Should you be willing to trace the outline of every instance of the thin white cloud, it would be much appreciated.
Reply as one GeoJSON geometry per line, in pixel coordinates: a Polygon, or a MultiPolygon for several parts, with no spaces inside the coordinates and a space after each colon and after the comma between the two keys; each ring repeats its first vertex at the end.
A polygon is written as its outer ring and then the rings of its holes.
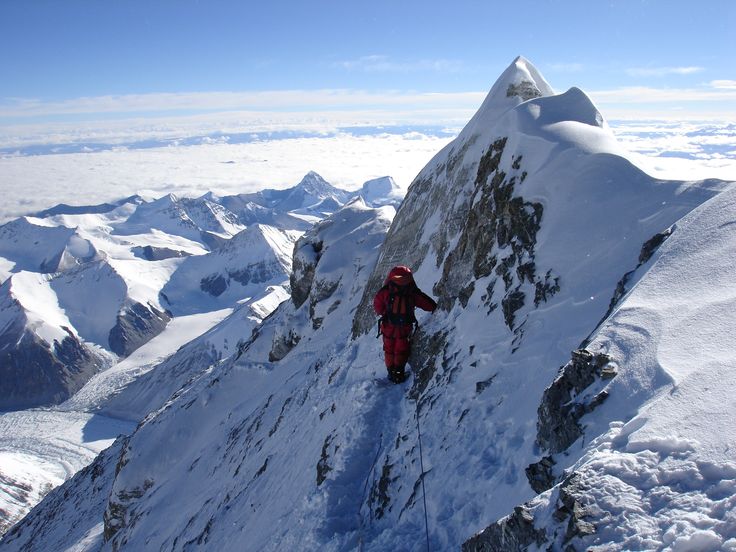
{"type": "Polygon", "coordinates": [[[157,197],[170,193],[186,196],[199,196],[211,190],[223,195],[241,193],[269,188],[283,188],[297,184],[308,171],[315,170],[334,185],[353,191],[370,179],[390,174],[404,189],[429,160],[450,141],[450,137],[436,137],[412,132],[404,135],[359,136],[344,134],[323,138],[300,138],[239,144],[206,144],[191,146],[174,146],[132,151],[121,150],[61,155],[47,155],[24,157],[0,157],[0,172],[3,176],[3,200],[0,204],[0,224],[11,218],[50,207],[58,203],[91,204],[117,199],[136,193],[157,197]]]}
{"type": "Polygon", "coordinates": [[[588,94],[597,102],[606,104],[615,103],[660,103],[683,102],[713,102],[736,101],[736,88],[732,89],[724,87],[720,89],[714,88],[659,88],[643,87],[628,87],[610,90],[593,91],[588,94]]]}
{"type": "Polygon", "coordinates": [[[387,56],[381,55],[370,55],[361,57],[357,59],[339,61],[333,64],[334,67],[340,68],[352,71],[361,71],[371,73],[409,73],[427,71],[442,73],[456,73],[465,69],[465,64],[460,61],[443,59],[400,60],[393,60],[387,56]]]}
{"type": "Polygon", "coordinates": [[[704,67],[692,66],[685,66],[683,67],[654,67],[632,68],[627,69],[626,71],[630,76],[641,77],[662,77],[670,75],[688,75],[704,71],[704,67]]]}
{"type": "Polygon", "coordinates": [[[718,89],[723,89],[736,90],[736,80],[714,80],[709,83],[711,87],[718,89]]]}
{"type": "Polygon", "coordinates": [[[164,93],[85,97],[56,101],[46,101],[31,99],[8,98],[0,101],[0,117],[10,118],[49,117],[47,116],[126,113],[228,111],[238,110],[257,111],[282,110],[289,111],[328,110],[350,108],[368,108],[406,106],[421,108],[475,104],[484,96],[479,92],[453,93],[405,93],[396,91],[372,92],[357,90],[282,90],[280,91],[164,93]]]}

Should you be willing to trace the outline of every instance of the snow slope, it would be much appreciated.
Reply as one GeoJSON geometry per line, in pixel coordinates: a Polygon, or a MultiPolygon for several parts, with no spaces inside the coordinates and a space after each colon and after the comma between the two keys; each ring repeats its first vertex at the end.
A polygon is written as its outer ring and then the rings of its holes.
{"type": "Polygon", "coordinates": [[[530,510],[542,541],[562,547],[571,541],[576,550],[694,550],[703,551],[736,550],[736,462],[732,451],[736,448],[732,419],[736,401],[736,349],[731,338],[736,328],[733,315],[736,304],[732,261],[736,251],[736,235],[732,229],[736,214],[736,189],[730,189],[679,220],[672,234],[654,255],[650,267],[631,284],[631,289],[593,338],[588,349],[606,353],[616,360],[617,375],[606,388],[609,398],[586,424],[586,444],[582,456],[570,467],[565,482],[531,503],[530,510]],[[561,503],[561,492],[579,504],[576,522],[589,523],[595,532],[570,539],[569,516],[559,521],[551,517],[561,503]]]}
{"type": "Polygon", "coordinates": [[[74,547],[79,550],[417,550],[434,549],[488,550],[617,548],[728,549],[733,529],[731,501],[734,475],[722,452],[728,444],[703,418],[709,411],[724,419],[730,405],[696,406],[676,396],[718,398],[705,389],[715,377],[731,395],[730,379],[721,374],[733,355],[717,347],[725,332],[717,326],[730,305],[722,253],[731,254],[732,184],[717,181],[677,182],[653,179],[625,159],[600,113],[580,89],[556,95],[529,61],[519,57],[501,76],[468,126],[419,173],[388,229],[393,209],[369,209],[361,200],[350,203],[303,236],[295,245],[290,300],[276,309],[232,355],[204,364],[129,437],[98,459],[99,482],[87,472],[56,491],[1,541],[2,550],[74,547]],[[411,381],[403,386],[387,386],[371,301],[390,267],[400,263],[413,267],[419,287],[438,298],[439,310],[420,317],[421,329],[414,338],[411,381]],[[687,355],[697,347],[709,362],[695,371],[687,355]],[[669,417],[676,412],[698,417],[685,430],[669,417]],[[690,247],[712,235],[718,237],[693,258],[690,247]],[[698,274],[712,274],[692,288],[701,295],[687,293],[683,282],[698,281],[698,274]],[[636,530],[647,538],[633,541],[626,523],[636,517],[636,530]],[[672,289],[672,303],[658,296],[661,289],[672,289]],[[85,531],[64,532],[70,520],[85,531]]]}
{"type": "Polygon", "coordinates": [[[135,196],[110,204],[85,207],[58,206],[34,217],[23,217],[0,227],[0,276],[7,284],[0,289],[4,296],[0,312],[2,349],[10,356],[0,365],[6,372],[0,409],[37,406],[65,400],[99,369],[113,362],[116,356],[126,357],[162,331],[174,315],[188,315],[232,308],[239,301],[259,296],[267,287],[286,283],[291,264],[291,248],[304,227],[342,206],[348,193],[331,186],[312,171],[296,186],[284,191],[266,190],[261,195],[270,221],[289,223],[283,228],[245,221],[225,206],[241,196],[221,199],[210,193],[198,198],[179,198],[171,194],[151,201],[135,196]],[[34,379],[25,376],[22,367],[31,357],[36,367],[34,379]],[[73,352],[62,353],[53,343],[63,344],[73,352]],[[60,370],[75,376],[67,378],[57,377],[60,370]],[[38,381],[51,381],[40,389],[38,381]]]}
{"type": "MultiPolygon", "coordinates": [[[[227,235],[243,228],[228,218],[211,193],[212,201],[168,198],[152,203],[137,196],[108,205],[85,207],[59,206],[33,218],[23,218],[0,228],[0,248],[19,262],[8,261],[8,280],[5,285],[7,308],[0,310],[4,336],[9,339],[4,351],[14,351],[19,340],[13,329],[22,330],[42,350],[59,351],[58,343],[71,338],[100,357],[95,369],[76,381],[75,391],[92,375],[89,382],[64,403],[48,411],[30,410],[7,413],[0,465],[3,477],[0,487],[3,529],[24,515],[48,489],[55,487],[89,462],[101,445],[90,446],[74,432],[67,442],[77,444],[60,450],[52,426],[59,424],[59,435],[93,417],[96,428],[115,437],[118,428],[134,429],[127,420],[138,421],[163,405],[182,385],[225,356],[230,356],[261,322],[289,295],[285,288],[293,243],[302,232],[255,224],[225,242],[227,235]],[[201,294],[188,300],[189,314],[174,317],[159,333],[120,360],[105,350],[112,328],[120,327],[121,313],[140,304],[163,311],[167,298],[159,295],[164,286],[177,299],[191,287],[187,278],[180,278],[184,290],[169,286],[171,276],[198,260],[205,276],[216,272],[219,262],[226,277],[237,277],[219,302],[202,300],[201,294]],[[175,229],[174,202],[196,227],[220,235],[224,245],[209,254],[204,244],[181,235],[165,233],[161,228],[175,229]],[[63,258],[59,251],[77,253],[69,264],[55,263],[50,274],[17,271],[23,267],[38,271],[42,265],[51,266],[47,258],[63,258]],[[23,429],[35,425],[42,415],[49,429],[35,433],[23,429]],[[30,262],[19,254],[27,250],[37,255],[30,262]],[[254,272],[245,288],[244,272],[250,268],[254,272]],[[140,227],[143,217],[149,226],[140,227]],[[164,202],[170,209],[158,209],[164,202]]],[[[35,388],[26,378],[18,385],[32,394],[35,388]]],[[[69,395],[55,397],[56,403],[69,395]]],[[[2,382],[13,381],[6,375],[2,382]]]]}

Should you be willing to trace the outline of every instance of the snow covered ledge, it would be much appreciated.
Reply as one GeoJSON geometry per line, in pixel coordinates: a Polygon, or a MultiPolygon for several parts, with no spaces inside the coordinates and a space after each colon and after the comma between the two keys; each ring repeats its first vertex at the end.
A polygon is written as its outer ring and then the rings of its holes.
{"type": "Polygon", "coordinates": [[[579,550],[587,549],[624,550],[718,551],[736,550],[736,435],[732,418],[736,407],[736,320],[736,290],[734,286],[732,260],[736,254],[736,188],[711,199],[680,221],[671,236],[654,255],[650,269],[637,277],[632,289],[590,341],[589,349],[608,352],[618,363],[618,373],[608,387],[609,397],[594,413],[582,419],[589,442],[578,440],[580,457],[565,474],[563,481],[464,543],[463,551],[521,550],[530,547],[579,550]]]}

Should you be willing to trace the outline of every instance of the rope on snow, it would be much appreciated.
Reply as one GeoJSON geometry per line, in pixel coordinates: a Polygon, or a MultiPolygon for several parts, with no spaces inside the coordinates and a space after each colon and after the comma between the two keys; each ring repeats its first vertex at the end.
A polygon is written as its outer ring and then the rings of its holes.
{"type": "Polygon", "coordinates": [[[425,472],[423,462],[423,456],[419,418],[419,404],[418,399],[415,399],[416,409],[416,416],[418,440],[420,457],[421,477],[420,475],[422,491],[424,511],[425,529],[426,536],[427,552],[430,552],[430,545],[428,524],[427,508],[425,486],[424,480],[425,472]]]}

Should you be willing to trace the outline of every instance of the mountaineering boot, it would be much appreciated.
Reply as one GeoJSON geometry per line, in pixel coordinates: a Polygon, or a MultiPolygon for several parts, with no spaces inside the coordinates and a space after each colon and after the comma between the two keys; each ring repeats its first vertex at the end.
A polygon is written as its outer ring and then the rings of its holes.
{"type": "Polygon", "coordinates": [[[406,380],[408,376],[403,367],[391,367],[389,374],[389,379],[394,383],[398,384],[402,383],[406,380]]]}
{"type": "Polygon", "coordinates": [[[400,378],[401,374],[400,370],[395,367],[392,367],[388,368],[388,380],[395,384],[401,383],[401,382],[400,378]]]}

